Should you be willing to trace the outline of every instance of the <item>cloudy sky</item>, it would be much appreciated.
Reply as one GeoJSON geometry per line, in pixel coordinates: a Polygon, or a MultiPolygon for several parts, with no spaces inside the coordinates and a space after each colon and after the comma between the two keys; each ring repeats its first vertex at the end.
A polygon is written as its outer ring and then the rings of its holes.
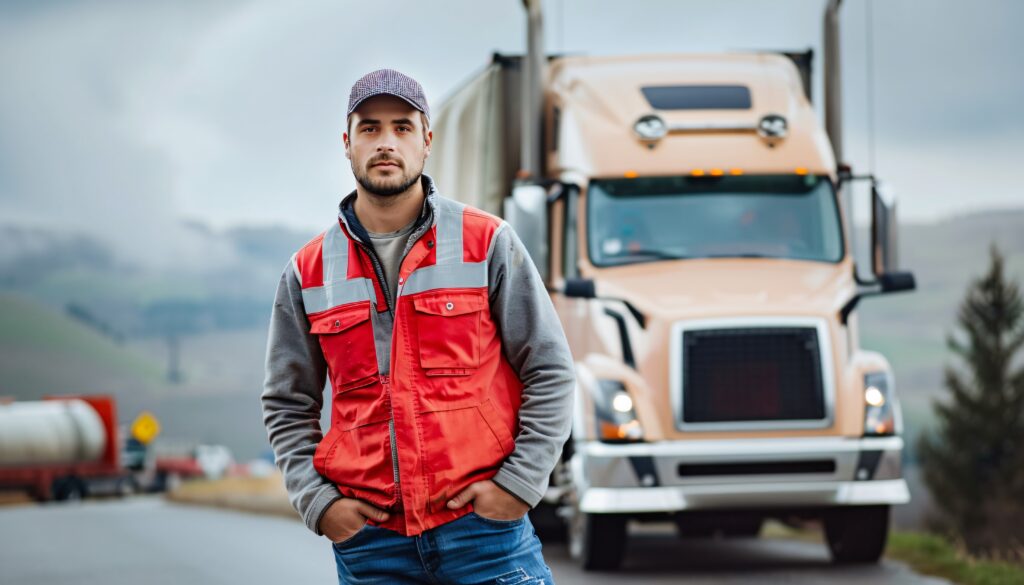
{"type": "MultiPolygon", "coordinates": [[[[245,223],[282,224],[317,231],[333,215],[337,199],[354,187],[340,141],[349,86],[364,72],[387,65],[419,78],[433,104],[487,62],[492,51],[520,52],[524,45],[524,21],[520,0],[371,1],[313,0],[305,2],[246,0],[45,2],[0,0],[0,223],[16,222],[91,230],[136,243],[182,218],[202,220],[218,228],[245,223]]],[[[974,209],[1024,206],[1024,191],[1017,173],[1024,150],[1024,44],[1024,3],[1013,0],[847,0],[842,12],[845,113],[847,159],[863,172],[872,166],[898,190],[902,218],[927,222],[974,209]],[[873,125],[875,153],[869,157],[868,128],[873,125]],[[873,86],[874,116],[868,116],[868,88],[873,86]]],[[[815,48],[820,66],[820,26],[824,0],[545,0],[547,46],[550,51],[595,54],[815,48]]]]}

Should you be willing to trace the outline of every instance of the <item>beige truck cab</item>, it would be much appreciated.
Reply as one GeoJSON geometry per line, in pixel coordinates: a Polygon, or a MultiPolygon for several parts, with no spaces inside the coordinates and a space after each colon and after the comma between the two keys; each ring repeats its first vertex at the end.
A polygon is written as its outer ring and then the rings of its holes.
{"type": "Polygon", "coordinates": [[[523,120],[530,117],[530,59],[496,55],[488,67],[447,98],[435,118],[433,152],[428,168],[446,194],[506,217],[523,240],[548,284],[575,358],[578,382],[572,433],[546,499],[567,525],[571,553],[588,569],[615,569],[622,561],[630,520],[672,520],[682,535],[756,535],[764,518],[820,518],[835,561],[874,562],[885,548],[890,506],[910,501],[901,470],[901,416],[890,365],[883,355],[859,347],[856,309],[862,296],[913,289],[913,275],[895,272],[895,209],[878,188],[872,189],[872,278],[859,278],[852,250],[847,186],[856,178],[837,164],[833,147],[808,98],[810,54],[750,54],[551,58],[540,72],[536,136],[523,120]]]}

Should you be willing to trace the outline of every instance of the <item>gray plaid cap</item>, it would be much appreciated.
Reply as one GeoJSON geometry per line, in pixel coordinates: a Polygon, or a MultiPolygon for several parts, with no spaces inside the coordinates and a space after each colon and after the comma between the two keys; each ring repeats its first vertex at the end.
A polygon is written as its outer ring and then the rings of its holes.
{"type": "Polygon", "coordinates": [[[349,99],[347,115],[351,115],[356,108],[366,99],[383,94],[391,95],[401,98],[430,118],[429,108],[421,85],[415,80],[393,69],[380,69],[367,74],[358,80],[352,87],[349,99]]]}

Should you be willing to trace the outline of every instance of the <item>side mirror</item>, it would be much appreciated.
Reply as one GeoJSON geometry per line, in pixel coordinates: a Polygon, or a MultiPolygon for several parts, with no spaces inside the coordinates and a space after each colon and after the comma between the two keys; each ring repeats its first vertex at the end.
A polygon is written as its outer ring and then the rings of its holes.
{"type": "Polygon", "coordinates": [[[544,279],[548,279],[548,196],[545,187],[535,184],[523,184],[514,186],[511,196],[506,198],[504,204],[504,214],[507,221],[522,241],[535,265],[544,279]]]}
{"type": "Polygon", "coordinates": [[[882,273],[878,278],[882,293],[889,293],[915,290],[916,286],[916,281],[912,272],[894,272],[892,273],[882,273]]]}
{"type": "Polygon", "coordinates": [[[896,202],[892,191],[883,183],[874,180],[871,191],[872,211],[871,247],[872,271],[879,280],[884,275],[895,272],[898,268],[898,249],[897,240],[898,228],[896,216],[896,202]]]}
{"type": "Polygon", "coordinates": [[[878,275],[877,280],[880,287],[878,290],[861,292],[854,295],[840,310],[840,322],[845,326],[848,322],[849,316],[859,303],[861,299],[866,297],[905,291],[911,291],[916,289],[916,281],[912,272],[894,272],[892,273],[885,273],[878,275]]]}
{"type": "Polygon", "coordinates": [[[564,288],[562,292],[566,297],[573,298],[585,298],[587,299],[596,298],[596,289],[594,281],[590,279],[574,278],[570,279],[566,279],[564,288]]]}

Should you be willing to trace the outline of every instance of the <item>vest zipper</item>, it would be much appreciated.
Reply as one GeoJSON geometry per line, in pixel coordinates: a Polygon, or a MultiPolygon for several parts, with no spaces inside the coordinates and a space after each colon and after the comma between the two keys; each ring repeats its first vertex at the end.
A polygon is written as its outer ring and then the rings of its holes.
{"type": "MultiPolygon", "coordinates": [[[[388,405],[391,416],[388,422],[391,453],[392,459],[393,476],[397,501],[402,501],[398,464],[398,459],[393,409],[389,375],[381,375],[380,380],[385,389],[388,399],[388,405]]],[[[360,246],[370,257],[378,283],[384,293],[385,304],[392,319],[392,348],[393,350],[394,320],[395,316],[390,297],[390,292],[379,260],[373,248],[357,241],[360,246]]]]}
{"type": "MultiPolygon", "coordinates": [[[[388,422],[389,424],[389,432],[392,460],[393,476],[395,484],[396,497],[401,501],[401,494],[399,474],[397,458],[397,452],[394,419],[393,408],[391,411],[391,417],[388,422]]],[[[380,378],[382,384],[385,388],[388,396],[389,408],[391,408],[390,377],[383,374],[380,378]]]]}

